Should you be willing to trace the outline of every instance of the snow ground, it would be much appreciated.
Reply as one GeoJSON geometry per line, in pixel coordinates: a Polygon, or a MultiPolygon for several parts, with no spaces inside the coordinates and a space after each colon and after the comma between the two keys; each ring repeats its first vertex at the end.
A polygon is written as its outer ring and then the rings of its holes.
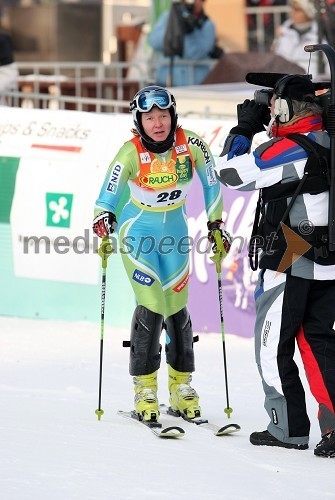
{"type": "MultiPolygon", "coordinates": [[[[0,495],[3,500],[168,500],[181,497],[192,500],[266,500],[335,499],[334,460],[314,457],[313,448],[320,439],[316,416],[316,404],[307,391],[307,400],[312,424],[310,450],[302,451],[251,446],[248,439],[250,431],[266,429],[267,417],[263,408],[263,395],[253,356],[253,340],[226,335],[230,401],[234,411],[230,420],[241,425],[241,432],[226,437],[216,437],[207,431],[182,422],[187,434],[180,440],[160,440],[147,430],[116,415],[117,409],[131,409],[133,396],[131,379],[128,374],[128,349],[122,348],[122,340],[129,338],[127,331],[105,326],[102,407],[105,413],[99,422],[95,413],[98,403],[98,381],[100,324],[57,322],[0,317],[0,427],[1,431],[0,478],[0,495]]],[[[219,334],[202,334],[196,348],[197,369],[192,383],[201,396],[203,412],[210,420],[222,424],[229,422],[224,412],[225,398],[221,338],[219,334]]],[[[168,402],[166,366],[163,362],[159,375],[161,401],[168,402]]],[[[173,424],[180,421],[167,417],[173,424]]]]}

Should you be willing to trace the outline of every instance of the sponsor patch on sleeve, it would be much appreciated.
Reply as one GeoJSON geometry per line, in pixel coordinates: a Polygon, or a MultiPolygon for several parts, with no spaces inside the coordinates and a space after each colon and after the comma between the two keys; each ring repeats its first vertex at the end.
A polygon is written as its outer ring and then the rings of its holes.
{"type": "Polygon", "coordinates": [[[208,151],[206,146],[204,142],[199,139],[201,138],[190,136],[188,138],[188,144],[190,144],[197,147],[202,151],[204,158],[205,163],[206,165],[211,162],[211,159],[208,151]]]}
{"type": "Polygon", "coordinates": [[[206,174],[209,187],[210,186],[212,186],[216,184],[217,182],[214,171],[214,169],[213,165],[211,165],[206,168],[206,174]]]}
{"type": "Polygon", "coordinates": [[[123,165],[117,162],[113,166],[109,181],[107,185],[106,190],[114,194],[116,193],[118,185],[122,170],[123,166],[123,165]]]}

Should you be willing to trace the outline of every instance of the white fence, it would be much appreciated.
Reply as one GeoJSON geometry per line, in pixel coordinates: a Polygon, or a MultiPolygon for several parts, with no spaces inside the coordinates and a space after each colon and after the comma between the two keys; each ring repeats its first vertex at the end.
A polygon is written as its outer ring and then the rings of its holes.
{"type": "MultiPolygon", "coordinates": [[[[18,62],[19,77],[17,88],[2,95],[4,103],[10,106],[29,108],[68,109],[83,111],[112,112],[123,112],[129,110],[129,102],[140,88],[154,83],[154,79],[149,75],[155,73],[151,67],[149,71],[141,72],[143,62],[138,61],[106,64],[91,62],[55,62],[35,63],[18,62]],[[127,74],[136,74],[136,78],[130,78],[127,74]]],[[[218,62],[214,59],[198,61],[185,61],[188,65],[191,82],[196,66],[205,63],[213,67],[218,62]]]]}

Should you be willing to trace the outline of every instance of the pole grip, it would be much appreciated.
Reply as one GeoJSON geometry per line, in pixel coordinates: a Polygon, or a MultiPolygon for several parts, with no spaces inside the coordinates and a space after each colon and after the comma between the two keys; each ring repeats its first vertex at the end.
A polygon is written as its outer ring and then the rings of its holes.
{"type": "Polygon", "coordinates": [[[216,271],[217,273],[221,273],[221,269],[222,263],[227,254],[226,250],[225,250],[222,238],[222,234],[220,230],[219,229],[212,231],[212,235],[215,241],[216,247],[216,251],[215,251],[213,256],[209,258],[215,263],[216,267],[216,271]]]}
{"type": "Polygon", "coordinates": [[[101,257],[102,261],[102,268],[105,269],[107,268],[107,260],[110,255],[114,252],[114,250],[110,243],[109,239],[106,235],[103,239],[97,252],[100,257],[101,257]]]}

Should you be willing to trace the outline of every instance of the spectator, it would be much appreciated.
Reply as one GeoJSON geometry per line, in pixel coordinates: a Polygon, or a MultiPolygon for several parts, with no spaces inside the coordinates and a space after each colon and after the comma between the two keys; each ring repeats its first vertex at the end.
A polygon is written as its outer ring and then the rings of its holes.
{"type": "Polygon", "coordinates": [[[304,46],[318,43],[318,26],[315,19],[316,11],[313,0],[290,0],[289,3],[291,8],[290,13],[290,18],[283,23],[279,28],[278,32],[273,44],[272,49],[276,54],[298,65],[307,72],[313,75],[319,74],[318,63],[318,56],[312,56],[310,61],[310,54],[304,51],[304,46]]]}
{"type": "Polygon", "coordinates": [[[3,31],[0,31],[0,97],[4,93],[11,90],[15,90],[17,87],[18,71],[14,59],[11,38],[8,34],[3,31]]]}
{"type": "Polygon", "coordinates": [[[170,10],[162,13],[149,36],[149,42],[153,49],[160,53],[156,78],[156,83],[161,86],[171,85],[180,86],[199,84],[207,75],[213,66],[207,63],[191,65],[181,60],[198,61],[211,58],[218,58],[224,53],[216,44],[216,33],[214,24],[205,13],[203,9],[204,0],[183,0],[179,3],[174,2],[170,10]]]}

